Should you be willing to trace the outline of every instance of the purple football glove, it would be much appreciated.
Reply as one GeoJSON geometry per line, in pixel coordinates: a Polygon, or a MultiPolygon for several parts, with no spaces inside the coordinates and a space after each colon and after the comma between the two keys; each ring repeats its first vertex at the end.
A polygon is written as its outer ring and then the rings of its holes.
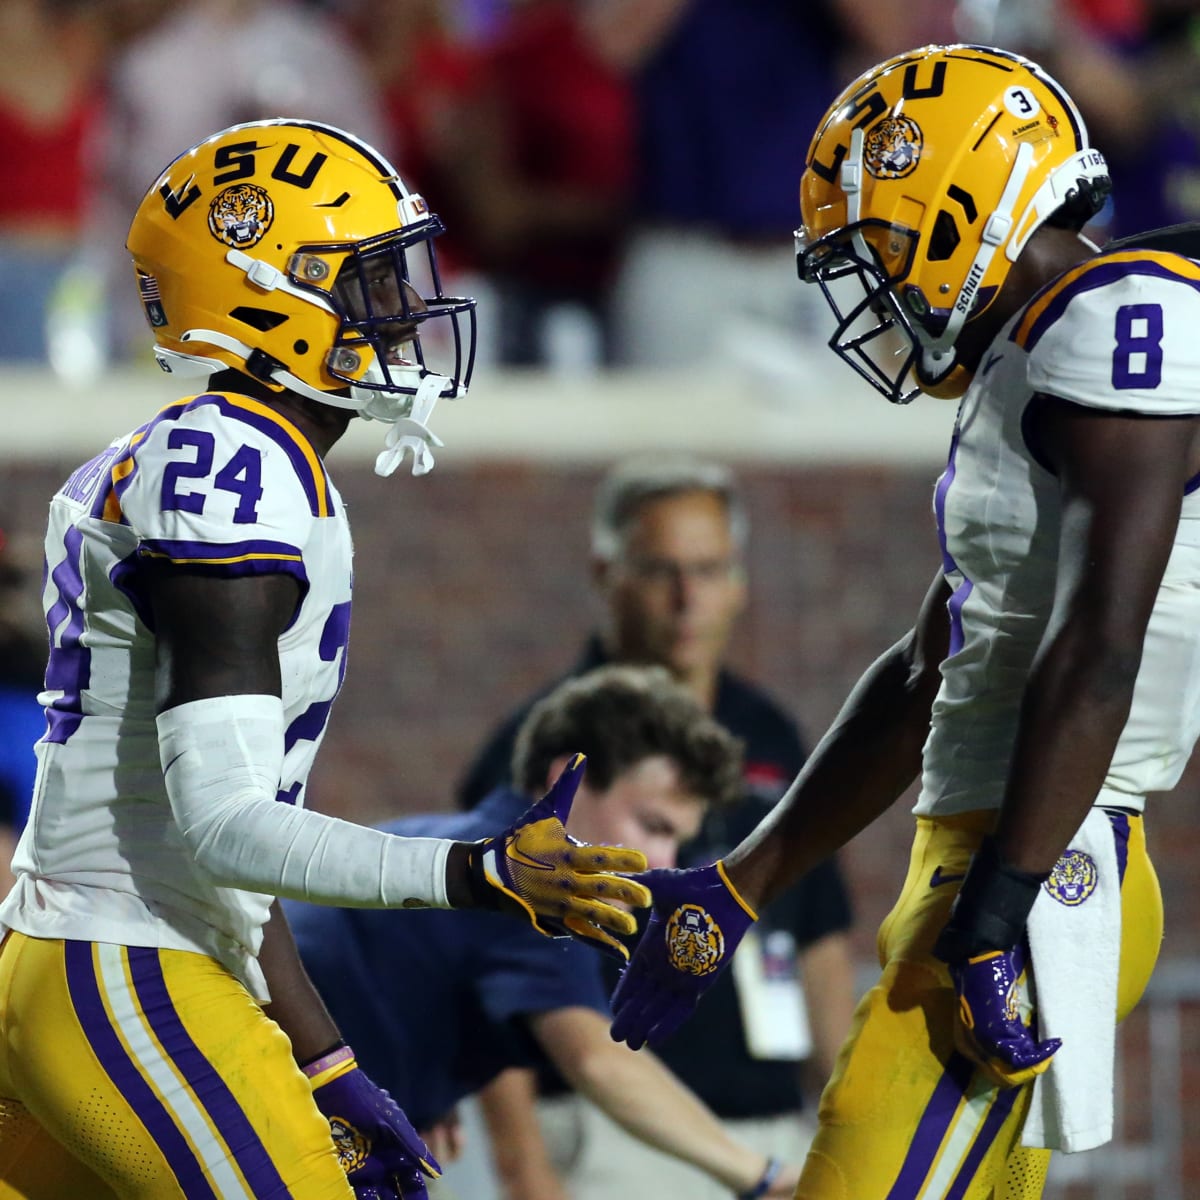
{"type": "Polygon", "coordinates": [[[959,1005],[959,1017],[955,1029],[955,1040],[959,1050],[979,1065],[994,1082],[1005,1088],[1024,1084],[1048,1068],[1052,1057],[1062,1044],[1058,1037],[1037,1042],[1021,1011],[1021,993],[1026,983],[1024,955],[1019,947],[1008,951],[990,951],[949,966],[959,1005]]]}
{"type": "Polygon", "coordinates": [[[375,1085],[350,1056],[348,1068],[322,1083],[318,1075],[313,1091],[315,1103],[328,1120],[338,1157],[358,1200],[428,1200],[425,1177],[440,1177],[441,1167],[390,1094],[375,1085]]]}
{"type": "Polygon", "coordinates": [[[1058,1037],[1036,1042],[1031,1026],[1028,1004],[1021,1005],[1026,984],[1025,923],[1047,873],[1027,872],[1006,861],[993,837],[984,837],[973,855],[946,924],[933,946],[933,955],[947,964],[959,1003],[954,1035],[957,1048],[1003,1088],[1024,1084],[1047,1069],[1051,1058],[1062,1044],[1058,1037]]]}
{"type": "Polygon", "coordinates": [[[729,961],[747,929],[757,920],[757,916],[735,892],[720,863],[686,870],[651,870],[637,877],[651,889],[654,899],[652,916],[632,958],[613,994],[611,1036],[637,1050],[648,1041],[662,1041],[683,1023],[729,961]]]}
{"type": "Polygon", "coordinates": [[[584,844],[566,834],[565,826],[585,767],[584,755],[576,755],[560,774],[545,797],[500,835],[471,844],[469,860],[472,893],[477,906],[525,913],[536,929],[548,936],[572,936],[626,959],[628,953],[614,934],[632,934],[637,930],[634,916],[612,902],[641,908],[650,904],[650,892],[625,874],[646,869],[645,854],[630,848],[584,844]]]}

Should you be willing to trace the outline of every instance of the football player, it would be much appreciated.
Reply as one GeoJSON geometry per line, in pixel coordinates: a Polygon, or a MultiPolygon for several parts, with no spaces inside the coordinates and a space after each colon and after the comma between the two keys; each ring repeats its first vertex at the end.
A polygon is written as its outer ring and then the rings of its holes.
{"type": "Polygon", "coordinates": [[[871,821],[919,779],[912,861],[900,899],[878,933],[882,977],[864,998],[820,1107],[820,1127],[796,1194],[802,1200],[1040,1197],[1051,1149],[1084,1150],[1111,1137],[1113,1030],[1146,986],[1162,936],[1161,900],[1142,831],[1145,798],[1178,782],[1200,730],[1200,347],[1200,268],[1164,233],[1102,252],[1081,233],[1110,190],[1106,167],[1070,97],[1038,65],[1008,52],[971,46],[930,46],[892,59],[863,74],[837,98],[813,137],[801,182],[800,277],[822,290],[838,322],[830,347],[891,401],[905,404],[918,393],[960,399],[956,430],[933,499],[940,564],[913,629],[868,669],[782,803],[724,861],[686,873],[652,873],[655,915],[615,996],[613,1035],[636,1046],[662,1037],[686,1017],[764,903],[871,821]],[[671,934],[683,912],[704,913],[717,961],[697,962],[671,934]]]}
{"type": "Polygon", "coordinates": [[[646,862],[641,853],[570,843],[562,829],[584,765],[578,755],[544,799],[498,835],[473,842],[397,837],[303,809],[305,784],[344,672],[351,603],[351,544],[344,506],[323,459],[355,416],[380,422],[388,433],[375,469],[386,476],[410,453],[418,475],[432,467],[429,416],[437,400],[463,394],[472,368],[474,301],[443,295],[432,242],[442,225],[377,152],[340,129],[288,119],[233,126],[184,153],[153,183],[134,216],[127,243],[163,370],[208,376],[206,390],[171,403],[74,472],[50,502],[44,604],[51,645],[42,700],[47,714],[32,812],[15,857],[16,884],[0,909],[0,1197],[295,1197],[302,1200],[423,1196],[437,1165],[398,1107],[360,1071],[301,969],[275,896],[371,907],[487,907],[525,914],[543,932],[598,941],[635,926],[630,912],[607,903],[645,904],[645,889],[608,873],[646,862]],[[436,370],[426,353],[439,325],[448,365],[436,370]]]}

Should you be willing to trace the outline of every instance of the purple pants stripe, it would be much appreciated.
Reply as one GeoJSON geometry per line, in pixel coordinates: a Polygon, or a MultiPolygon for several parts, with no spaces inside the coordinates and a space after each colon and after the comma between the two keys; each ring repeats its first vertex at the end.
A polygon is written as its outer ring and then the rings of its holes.
{"type": "Polygon", "coordinates": [[[945,1200],[962,1200],[974,1178],[983,1157],[991,1147],[1003,1124],[1010,1114],[1021,1089],[1014,1087],[996,1091],[997,1095],[960,1169],[945,1196],[945,1200]]]}
{"type": "Polygon", "coordinates": [[[167,989],[157,949],[148,947],[130,947],[128,955],[134,990],[147,1021],[163,1049],[207,1113],[222,1140],[228,1148],[254,1196],[263,1200],[286,1200],[291,1195],[254,1128],[221,1076],[195,1044],[179,1017],[167,989]]]}
{"type": "Polygon", "coordinates": [[[938,1150],[960,1105],[973,1073],[973,1066],[963,1055],[953,1053],[920,1119],[907,1155],[886,1200],[916,1200],[934,1161],[938,1150]]]}
{"type": "Polygon", "coordinates": [[[117,1090],[142,1122],[163,1154],[188,1200],[217,1200],[216,1195],[193,1151],[171,1116],[130,1059],[110,1022],[104,1007],[93,961],[91,943],[66,940],[64,944],[67,985],[77,1019],[94,1053],[117,1090]]]}

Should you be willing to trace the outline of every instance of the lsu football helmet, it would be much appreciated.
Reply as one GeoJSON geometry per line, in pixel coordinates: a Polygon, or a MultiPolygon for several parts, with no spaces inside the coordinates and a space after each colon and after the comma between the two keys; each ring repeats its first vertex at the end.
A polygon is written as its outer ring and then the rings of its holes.
{"type": "Polygon", "coordinates": [[[1101,208],[1110,186],[1105,158],[1089,144],[1083,119],[1066,92],[1036,64],[1011,52],[970,45],[930,46],[891,58],[860,76],[834,102],[812,138],[800,187],[802,227],[796,231],[798,269],[802,279],[819,284],[838,322],[829,346],[892,402],[906,403],[920,391],[947,397],[960,396],[970,382],[971,372],[956,360],[955,345],[965,323],[987,310],[1032,234],[1046,221],[1078,230],[1101,208]]]}
{"type": "Polygon", "coordinates": [[[417,475],[433,466],[429,446],[442,444],[425,424],[438,398],[464,395],[475,358],[475,300],[444,295],[432,240],[444,227],[420,195],[409,190],[389,162],[362,141],[335,127],[301,120],[273,119],[236,125],[208,138],[177,158],[150,187],[134,215],[127,242],[144,311],[154,336],[157,362],[167,371],[208,374],[232,367],[265,383],[390,424],[386,448],[375,469],[389,475],[409,450],[417,475]],[[427,337],[447,358],[445,370],[428,367],[421,337],[440,330],[444,337],[427,337]]]}

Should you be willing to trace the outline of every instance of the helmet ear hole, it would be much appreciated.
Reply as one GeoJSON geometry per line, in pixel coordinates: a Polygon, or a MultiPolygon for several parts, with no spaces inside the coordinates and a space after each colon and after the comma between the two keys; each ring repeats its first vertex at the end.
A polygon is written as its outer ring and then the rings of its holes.
{"type": "Polygon", "coordinates": [[[265,332],[273,329],[287,321],[287,315],[282,313],[250,306],[240,306],[231,310],[229,314],[232,319],[239,321],[257,330],[265,332]]]}
{"type": "Polygon", "coordinates": [[[944,209],[937,213],[929,243],[927,257],[929,261],[945,261],[952,257],[961,240],[956,221],[951,213],[944,209]]]}

